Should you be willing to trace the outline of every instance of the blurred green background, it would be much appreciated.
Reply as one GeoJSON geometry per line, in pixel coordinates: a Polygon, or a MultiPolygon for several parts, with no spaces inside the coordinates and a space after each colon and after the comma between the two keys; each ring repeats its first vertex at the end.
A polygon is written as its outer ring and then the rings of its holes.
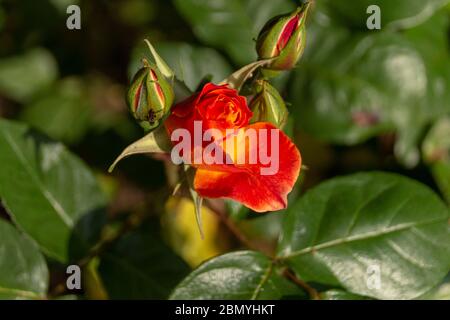
{"type": "MultiPolygon", "coordinates": [[[[201,79],[209,74],[214,81],[220,81],[234,70],[255,60],[254,39],[268,18],[292,10],[300,2],[288,0],[1,0],[0,5],[0,117],[20,121],[64,145],[83,160],[93,173],[107,199],[101,201],[107,211],[94,215],[96,223],[102,225],[102,218],[110,221],[110,227],[102,230],[103,240],[125,232],[144,221],[143,225],[109,248],[110,260],[98,269],[98,260],[90,260],[84,293],[89,298],[166,297],[171,288],[193,267],[208,258],[242,246],[234,230],[222,219],[210,211],[224,211],[221,203],[204,208],[206,240],[200,241],[195,223],[192,203],[186,199],[169,197],[174,183],[169,162],[147,156],[132,157],[122,162],[112,174],[107,174],[107,169],[115,157],[128,145],[142,136],[143,132],[128,113],[124,98],[127,84],[147,52],[142,40],[148,38],[188,87],[194,91],[201,79]],[[114,252],[149,273],[151,258],[133,256],[127,246],[140,250],[174,250],[185,262],[173,263],[177,256],[169,256],[166,261],[174,270],[165,271],[169,283],[153,290],[138,287],[140,282],[152,281],[135,278],[112,283],[107,279],[120,278],[126,267],[115,263],[114,252]],[[66,9],[72,3],[81,7],[81,30],[68,30],[66,9]],[[148,249],[146,243],[160,243],[161,247],[148,249]]],[[[289,130],[301,152],[305,168],[291,199],[330,177],[366,170],[382,170],[400,173],[424,182],[450,202],[450,82],[449,29],[450,7],[447,0],[317,0],[309,20],[306,51],[297,68],[277,78],[275,84],[289,104],[290,120],[289,130]],[[366,9],[371,3],[381,6],[382,30],[368,30],[366,9]]],[[[229,211],[237,229],[270,253],[279,234],[281,213],[257,216],[231,203],[229,211]]],[[[60,285],[64,275],[64,263],[78,256],[74,252],[63,258],[58,247],[50,250],[50,291],[57,295],[63,294],[60,285]]],[[[80,223],[81,234],[89,233],[88,242],[93,243],[100,237],[93,222],[80,223]]],[[[1,206],[0,216],[11,219],[1,206]]],[[[38,243],[46,248],[47,238],[38,243]]]]}

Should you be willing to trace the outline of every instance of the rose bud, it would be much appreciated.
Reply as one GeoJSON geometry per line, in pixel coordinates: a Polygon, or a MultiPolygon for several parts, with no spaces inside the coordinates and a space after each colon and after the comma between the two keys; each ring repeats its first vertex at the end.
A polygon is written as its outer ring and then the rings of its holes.
{"type": "Polygon", "coordinates": [[[253,116],[251,120],[252,123],[257,122],[269,122],[279,128],[283,127],[287,119],[288,113],[285,103],[283,99],[277,90],[266,81],[259,81],[256,86],[256,94],[250,103],[250,108],[253,112],[253,116]]]}
{"type": "Polygon", "coordinates": [[[127,103],[134,118],[140,122],[145,128],[150,129],[157,127],[160,123],[161,119],[165,117],[169,112],[174,99],[174,94],[172,86],[170,84],[155,65],[144,59],[143,62],[143,67],[137,72],[132,81],[127,93],[127,103]]]}
{"type": "Polygon", "coordinates": [[[304,50],[306,37],[306,29],[305,22],[310,4],[309,2],[300,6],[292,13],[275,17],[268,21],[259,34],[256,47],[257,52],[260,59],[269,59],[274,58],[274,61],[266,68],[272,70],[288,70],[293,68],[300,58],[304,50]]]}

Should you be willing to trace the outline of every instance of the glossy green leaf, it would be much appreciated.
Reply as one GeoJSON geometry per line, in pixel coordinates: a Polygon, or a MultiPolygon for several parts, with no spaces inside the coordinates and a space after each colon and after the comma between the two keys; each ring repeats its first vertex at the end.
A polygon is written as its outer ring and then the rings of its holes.
{"type": "Polygon", "coordinates": [[[320,294],[320,298],[323,300],[367,300],[368,298],[350,293],[343,290],[333,289],[334,290],[329,290],[324,292],[320,294]]]}
{"type": "Polygon", "coordinates": [[[278,257],[288,263],[304,281],[313,281],[324,284],[342,287],[352,293],[380,299],[411,299],[419,296],[439,283],[450,269],[450,235],[448,227],[449,210],[441,200],[430,189],[410,179],[393,174],[381,173],[363,173],[335,179],[324,183],[304,195],[299,201],[288,208],[278,250],[278,257]]]}
{"type": "MultiPolygon", "coordinates": [[[[290,85],[292,107],[290,109],[297,119],[301,128],[311,134],[325,141],[347,145],[357,144],[382,133],[394,132],[398,134],[395,150],[397,156],[406,166],[414,166],[420,161],[420,153],[417,145],[426,125],[450,109],[447,96],[450,73],[450,61],[443,55],[429,57],[430,53],[416,46],[418,37],[433,47],[436,43],[428,43],[429,34],[428,29],[433,30],[433,27],[416,30],[413,35],[406,36],[392,33],[352,33],[346,29],[314,22],[308,30],[307,52],[290,85]]],[[[438,37],[446,33],[445,23],[433,19],[432,26],[438,28],[438,37]]],[[[441,52],[446,52],[444,47],[441,52]]]]}
{"type": "Polygon", "coordinates": [[[254,41],[263,25],[271,18],[277,15],[289,12],[295,7],[290,1],[284,0],[182,0],[176,0],[175,4],[178,10],[182,15],[191,25],[196,36],[206,44],[223,49],[232,57],[235,62],[242,65],[247,64],[257,59],[254,41]]]}
{"type": "Polygon", "coordinates": [[[69,294],[67,295],[59,296],[54,299],[55,300],[66,300],[70,301],[77,300],[81,300],[80,296],[75,295],[71,295],[69,294]]]}
{"type": "Polygon", "coordinates": [[[450,274],[449,274],[444,281],[437,286],[418,298],[420,300],[450,300],[450,274]]]}
{"type": "Polygon", "coordinates": [[[224,200],[227,210],[228,214],[232,220],[239,221],[245,219],[250,213],[250,209],[249,209],[240,203],[230,199],[226,199],[224,200]]]}
{"type": "Polygon", "coordinates": [[[435,123],[425,138],[422,149],[424,160],[429,164],[432,173],[441,191],[450,204],[450,140],[447,138],[450,137],[450,117],[444,117],[435,123]]]}
{"type": "Polygon", "coordinates": [[[97,210],[84,215],[78,219],[75,225],[72,229],[72,233],[68,245],[68,261],[80,261],[91,254],[91,250],[97,246],[99,242],[103,242],[107,239],[110,239],[114,237],[119,224],[110,220],[105,210],[97,210]]]}
{"type": "Polygon", "coordinates": [[[258,243],[262,247],[273,248],[277,243],[281,232],[282,226],[282,222],[285,214],[284,210],[282,210],[277,212],[273,212],[269,214],[262,215],[258,213],[252,213],[248,212],[246,218],[238,222],[239,229],[249,238],[255,243],[258,243]]]}
{"type": "Polygon", "coordinates": [[[438,185],[438,186],[445,198],[448,203],[450,203],[450,161],[438,161],[430,165],[433,177],[438,185]]]}
{"type": "Polygon", "coordinates": [[[49,274],[45,260],[35,243],[30,239],[18,231],[9,223],[0,219],[0,299],[41,299],[45,297],[48,288],[49,274]]]}
{"type": "Polygon", "coordinates": [[[24,125],[5,120],[0,120],[0,185],[0,197],[5,207],[17,224],[37,242],[48,255],[62,262],[67,261],[68,255],[67,249],[72,229],[79,218],[86,214],[91,213],[103,207],[105,203],[105,199],[97,184],[96,179],[79,158],[70,153],[64,146],[38,134],[24,125]]]}
{"type": "Polygon", "coordinates": [[[55,60],[51,54],[45,49],[38,48],[29,51],[22,55],[0,59],[0,92],[5,95],[20,102],[27,102],[35,95],[42,90],[48,89],[58,76],[58,68],[55,60]]]}
{"type": "Polygon", "coordinates": [[[298,295],[303,295],[302,291],[279,274],[280,271],[267,257],[260,253],[251,251],[240,251],[223,255],[208,261],[195,270],[180,283],[169,298],[174,300],[193,299],[212,299],[216,300],[221,299],[280,299],[285,296],[298,295]]]}
{"type": "Polygon", "coordinates": [[[432,15],[437,10],[441,8],[450,1],[446,0],[429,0],[425,1],[421,0],[360,0],[356,1],[346,0],[326,0],[322,3],[330,15],[351,26],[367,30],[366,21],[371,14],[367,14],[367,8],[372,5],[376,5],[380,8],[381,28],[392,27],[397,27],[408,28],[422,23],[432,15]]]}
{"type": "Polygon", "coordinates": [[[165,299],[178,282],[188,273],[189,269],[187,265],[165,245],[162,241],[155,233],[154,228],[146,224],[139,229],[124,236],[101,255],[101,261],[99,267],[99,272],[103,283],[111,299],[165,299]]]}
{"type": "Polygon", "coordinates": [[[54,88],[25,108],[21,118],[30,125],[54,139],[68,143],[76,143],[84,136],[89,128],[93,110],[86,91],[83,87],[82,82],[76,78],[69,78],[62,81],[54,88]]]}

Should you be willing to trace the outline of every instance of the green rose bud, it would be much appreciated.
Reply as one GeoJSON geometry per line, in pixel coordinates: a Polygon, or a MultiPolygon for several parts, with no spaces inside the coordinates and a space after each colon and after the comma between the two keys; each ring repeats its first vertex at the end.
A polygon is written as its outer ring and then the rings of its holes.
{"type": "Polygon", "coordinates": [[[253,112],[253,116],[250,122],[269,122],[273,124],[278,128],[282,128],[286,122],[288,116],[288,112],[285,103],[283,99],[277,90],[266,81],[262,80],[263,81],[258,81],[255,88],[257,93],[251,101],[250,104],[250,108],[253,112]]]}
{"type": "Polygon", "coordinates": [[[306,28],[305,24],[308,10],[311,3],[305,3],[299,7],[292,13],[285,15],[278,16],[268,21],[259,34],[256,48],[260,59],[275,59],[266,69],[273,70],[288,70],[294,67],[302,55],[305,47],[306,35],[306,28]]]}
{"type": "Polygon", "coordinates": [[[145,128],[150,129],[157,127],[160,123],[160,122],[169,112],[174,99],[174,95],[173,88],[156,66],[144,59],[143,62],[144,66],[137,72],[132,81],[127,93],[127,103],[134,118],[140,122],[145,128]]]}

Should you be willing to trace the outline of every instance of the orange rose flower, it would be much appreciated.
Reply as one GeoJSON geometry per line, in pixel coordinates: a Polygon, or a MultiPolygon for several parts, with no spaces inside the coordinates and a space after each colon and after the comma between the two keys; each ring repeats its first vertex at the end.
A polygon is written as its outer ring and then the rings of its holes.
{"type": "MultiPolygon", "coordinates": [[[[225,85],[216,86],[210,82],[203,87],[201,92],[197,93],[173,107],[170,115],[164,124],[170,136],[177,129],[186,129],[194,137],[195,123],[201,122],[202,134],[212,129],[222,133],[221,137],[213,136],[212,140],[217,144],[217,149],[212,154],[217,155],[218,149],[224,152],[224,163],[195,162],[191,165],[197,168],[194,180],[194,187],[200,196],[211,198],[229,198],[241,203],[257,212],[274,211],[286,208],[287,204],[287,195],[292,189],[299,175],[301,163],[301,157],[299,151],[290,139],[280,130],[271,124],[264,122],[249,124],[252,114],[247,105],[246,97],[240,96],[237,91],[225,85]],[[268,159],[276,160],[275,172],[264,173],[268,168],[268,159]],[[252,144],[249,137],[254,137],[258,142],[252,144]]],[[[200,147],[205,150],[206,146],[203,141],[200,147]]]]}

